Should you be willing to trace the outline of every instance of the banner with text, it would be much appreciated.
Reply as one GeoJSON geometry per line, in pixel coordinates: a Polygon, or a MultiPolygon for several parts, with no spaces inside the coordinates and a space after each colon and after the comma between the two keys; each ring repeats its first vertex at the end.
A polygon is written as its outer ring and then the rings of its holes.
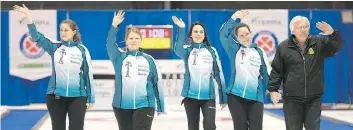
{"type": "MultiPolygon", "coordinates": [[[[35,42],[33,40],[29,34],[29,30],[28,30],[25,16],[23,14],[13,11],[9,11],[9,47],[10,69],[10,75],[16,76],[25,79],[33,81],[44,78],[50,76],[52,72],[51,67],[51,58],[49,54],[45,52],[43,48],[42,48],[35,42]]],[[[56,40],[57,36],[57,10],[32,10],[31,13],[33,20],[33,22],[36,26],[39,32],[52,39],[56,40]]]]}
{"type": "Polygon", "coordinates": [[[249,10],[249,14],[242,22],[248,24],[252,32],[253,38],[253,42],[258,44],[259,47],[263,48],[265,52],[266,52],[270,62],[273,60],[278,44],[287,38],[288,38],[288,10],[249,10]]]}

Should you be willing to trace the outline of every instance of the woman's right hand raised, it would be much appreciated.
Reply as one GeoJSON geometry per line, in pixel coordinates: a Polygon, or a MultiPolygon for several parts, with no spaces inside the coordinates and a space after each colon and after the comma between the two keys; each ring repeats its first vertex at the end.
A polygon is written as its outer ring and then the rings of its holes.
{"type": "Polygon", "coordinates": [[[117,27],[121,22],[122,24],[123,19],[124,21],[124,14],[126,13],[121,10],[120,9],[118,13],[114,12],[114,16],[112,24],[116,29],[117,27]]]}
{"type": "Polygon", "coordinates": [[[172,16],[172,19],[174,23],[175,24],[181,28],[185,28],[185,24],[182,20],[181,17],[179,20],[176,16],[172,16]]]}
{"type": "Polygon", "coordinates": [[[23,7],[16,5],[13,6],[13,10],[14,10],[23,14],[26,16],[29,16],[30,14],[30,12],[28,8],[23,4],[22,5],[23,7]]]}
{"type": "Polygon", "coordinates": [[[29,10],[23,3],[22,5],[23,7],[16,5],[13,6],[13,10],[17,12],[19,12],[25,15],[27,24],[32,24],[33,23],[31,15],[29,10]]]}
{"type": "Polygon", "coordinates": [[[249,12],[246,10],[241,10],[237,11],[233,14],[231,18],[234,20],[238,19],[236,18],[244,19],[247,15],[248,17],[249,12]]]}

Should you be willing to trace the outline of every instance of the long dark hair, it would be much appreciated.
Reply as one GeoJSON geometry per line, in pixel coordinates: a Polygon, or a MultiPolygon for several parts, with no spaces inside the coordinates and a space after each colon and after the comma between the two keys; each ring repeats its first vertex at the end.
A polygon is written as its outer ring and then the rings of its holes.
{"type": "Polygon", "coordinates": [[[211,45],[208,39],[205,27],[203,26],[205,25],[200,22],[201,21],[197,21],[192,24],[188,33],[188,37],[191,37],[193,27],[197,25],[199,25],[204,29],[204,33],[205,37],[204,38],[203,43],[205,43],[207,47],[211,47],[211,45]]]}

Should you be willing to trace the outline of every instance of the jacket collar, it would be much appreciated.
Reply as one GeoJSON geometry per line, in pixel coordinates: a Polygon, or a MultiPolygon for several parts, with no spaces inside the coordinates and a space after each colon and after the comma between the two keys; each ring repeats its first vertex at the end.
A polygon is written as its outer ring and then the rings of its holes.
{"type": "Polygon", "coordinates": [[[199,43],[191,42],[191,47],[194,48],[198,48],[198,49],[202,48],[206,48],[206,44],[204,43],[199,43]]]}
{"type": "Polygon", "coordinates": [[[75,41],[62,41],[62,44],[68,47],[77,46],[79,43],[75,41]]]}
{"type": "Polygon", "coordinates": [[[128,55],[137,56],[142,56],[143,55],[143,51],[142,48],[138,48],[140,49],[137,51],[131,51],[127,49],[127,53],[128,55]]]}
{"type": "MultiPolygon", "coordinates": [[[[289,40],[288,47],[296,47],[298,43],[295,39],[295,35],[291,35],[291,37],[287,40],[289,40]]],[[[315,39],[314,41],[311,35],[309,35],[305,42],[306,45],[307,43],[309,47],[310,46],[316,44],[316,43],[315,39]]]]}
{"type": "Polygon", "coordinates": [[[235,40],[236,44],[237,42],[241,47],[246,48],[254,48],[258,47],[256,43],[250,43],[252,44],[248,47],[239,42],[240,41],[235,40]]]}

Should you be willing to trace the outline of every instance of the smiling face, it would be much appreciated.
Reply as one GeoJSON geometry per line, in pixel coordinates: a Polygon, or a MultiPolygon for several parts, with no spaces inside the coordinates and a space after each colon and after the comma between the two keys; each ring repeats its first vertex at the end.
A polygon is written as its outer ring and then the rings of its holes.
{"type": "Polygon", "coordinates": [[[236,36],[237,38],[240,43],[245,44],[247,45],[251,43],[251,33],[248,29],[247,27],[242,27],[238,29],[238,35],[236,36]]]}
{"type": "Polygon", "coordinates": [[[304,20],[300,20],[302,21],[298,21],[296,22],[292,31],[292,34],[296,36],[296,38],[303,40],[307,39],[307,38],[309,35],[309,30],[310,28],[309,23],[304,20]]]}
{"type": "Polygon", "coordinates": [[[296,39],[300,41],[304,41],[309,37],[310,27],[310,23],[308,19],[306,17],[302,16],[296,16],[291,20],[290,24],[290,28],[291,32],[295,37],[296,39]]]}
{"type": "Polygon", "coordinates": [[[205,33],[204,28],[200,25],[197,25],[193,26],[192,30],[191,37],[193,41],[193,42],[198,43],[203,43],[205,37],[205,33]]]}
{"type": "Polygon", "coordinates": [[[240,25],[239,23],[235,29],[235,35],[238,41],[242,44],[246,45],[250,45],[252,41],[252,35],[250,29],[248,25],[243,23],[240,23],[240,25]]]}
{"type": "Polygon", "coordinates": [[[189,31],[187,36],[191,38],[194,43],[204,44],[209,47],[211,47],[211,45],[208,39],[207,33],[204,24],[199,21],[197,21],[193,23],[190,28],[192,28],[189,31]]]}
{"type": "Polygon", "coordinates": [[[63,41],[73,41],[74,39],[74,37],[77,32],[77,30],[73,30],[68,23],[62,23],[60,26],[60,39],[63,41]]]}
{"type": "Polygon", "coordinates": [[[132,29],[128,30],[126,37],[126,47],[131,51],[138,51],[138,50],[141,46],[142,40],[142,36],[140,31],[136,28],[130,28],[132,29]]]}

